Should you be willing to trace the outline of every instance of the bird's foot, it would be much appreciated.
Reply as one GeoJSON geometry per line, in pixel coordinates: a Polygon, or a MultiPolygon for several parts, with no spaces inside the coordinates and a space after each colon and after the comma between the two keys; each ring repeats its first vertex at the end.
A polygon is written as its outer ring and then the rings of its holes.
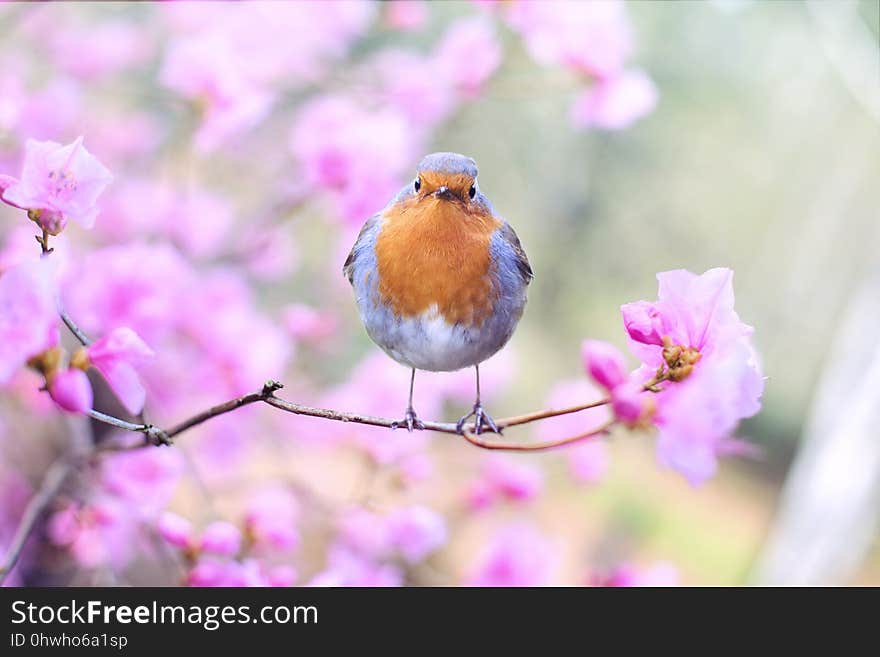
{"type": "Polygon", "coordinates": [[[424,430],[426,425],[419,419],[415,411],[411,406],[406,411],[403,420],[392,423],[391,428],[393,430],[404,427],[406,428],[408,432],[413,432],[415,429],[420,430],[424,430]]]}
{"type": "Polygon", "coordinates": [[[479,402],[474,404],[472,411],[461,418],[456,425],[457,432],[461,434],[464,431],[466,422],[472,417],[474,418],[474,431],[477,435],[481,434],[483,430],[490,430],[497,434],[501,434],[501,431],[491,416],[486,413],[479,402]]]}

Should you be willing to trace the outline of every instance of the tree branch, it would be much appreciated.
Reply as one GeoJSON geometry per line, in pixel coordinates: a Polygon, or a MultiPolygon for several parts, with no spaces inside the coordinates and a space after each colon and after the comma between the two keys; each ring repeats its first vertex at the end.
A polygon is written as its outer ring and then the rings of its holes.
{"type": "Polygon", "coordinates": [[[39,489],[30,500],[27,505],[0,567],[0,584],[1,586],[16,564],[27,541],[36,525],[57,495],[68,478],[75,471],[75,459],[68,454],[52,464],[46,473],[39,489]]]}

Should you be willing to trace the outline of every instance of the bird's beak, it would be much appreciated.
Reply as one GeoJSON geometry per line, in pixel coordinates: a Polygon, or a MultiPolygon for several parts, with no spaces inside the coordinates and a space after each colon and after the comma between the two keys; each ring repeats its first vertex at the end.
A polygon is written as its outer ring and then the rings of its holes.
{"type": "Polygon", "coordinates": [[[450,198],[452,194],[447,186],[444,185],[439,187],[435,192],[435,196],[442,198],[450,198]]]}

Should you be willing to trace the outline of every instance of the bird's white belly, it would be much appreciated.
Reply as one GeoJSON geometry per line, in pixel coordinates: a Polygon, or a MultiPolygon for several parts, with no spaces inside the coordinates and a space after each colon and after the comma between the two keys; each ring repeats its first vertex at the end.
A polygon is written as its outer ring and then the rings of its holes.
{"type": "Polygon", "coordinates": [[[381,313],[370,313],[362,317],[370,337],[392,358],[407,366],[430,371],[452,371],[475,365],[490,357],[506,342],[509,335],[502,338],[493,331],[485,331],[478,327],[466,327],[460,324],[450,324],[433,308],[417,317],[403,318],[381,313]]]}

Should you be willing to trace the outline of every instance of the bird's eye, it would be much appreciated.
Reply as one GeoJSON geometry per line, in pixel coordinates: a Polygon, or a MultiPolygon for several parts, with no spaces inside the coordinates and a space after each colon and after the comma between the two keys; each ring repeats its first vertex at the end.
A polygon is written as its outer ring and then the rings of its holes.
{"type": "Polygon", "coordinates": [[[419,191],[421,186],[421,182],[420,179],[416,179],[414,182],[414,189],[417,193],[419,191]]]}
{"type": "Polygon", "coordinates": [[[474,199],[476,195],[476,186],[472,185],[469,190],[469,198],[474,199]]]}

